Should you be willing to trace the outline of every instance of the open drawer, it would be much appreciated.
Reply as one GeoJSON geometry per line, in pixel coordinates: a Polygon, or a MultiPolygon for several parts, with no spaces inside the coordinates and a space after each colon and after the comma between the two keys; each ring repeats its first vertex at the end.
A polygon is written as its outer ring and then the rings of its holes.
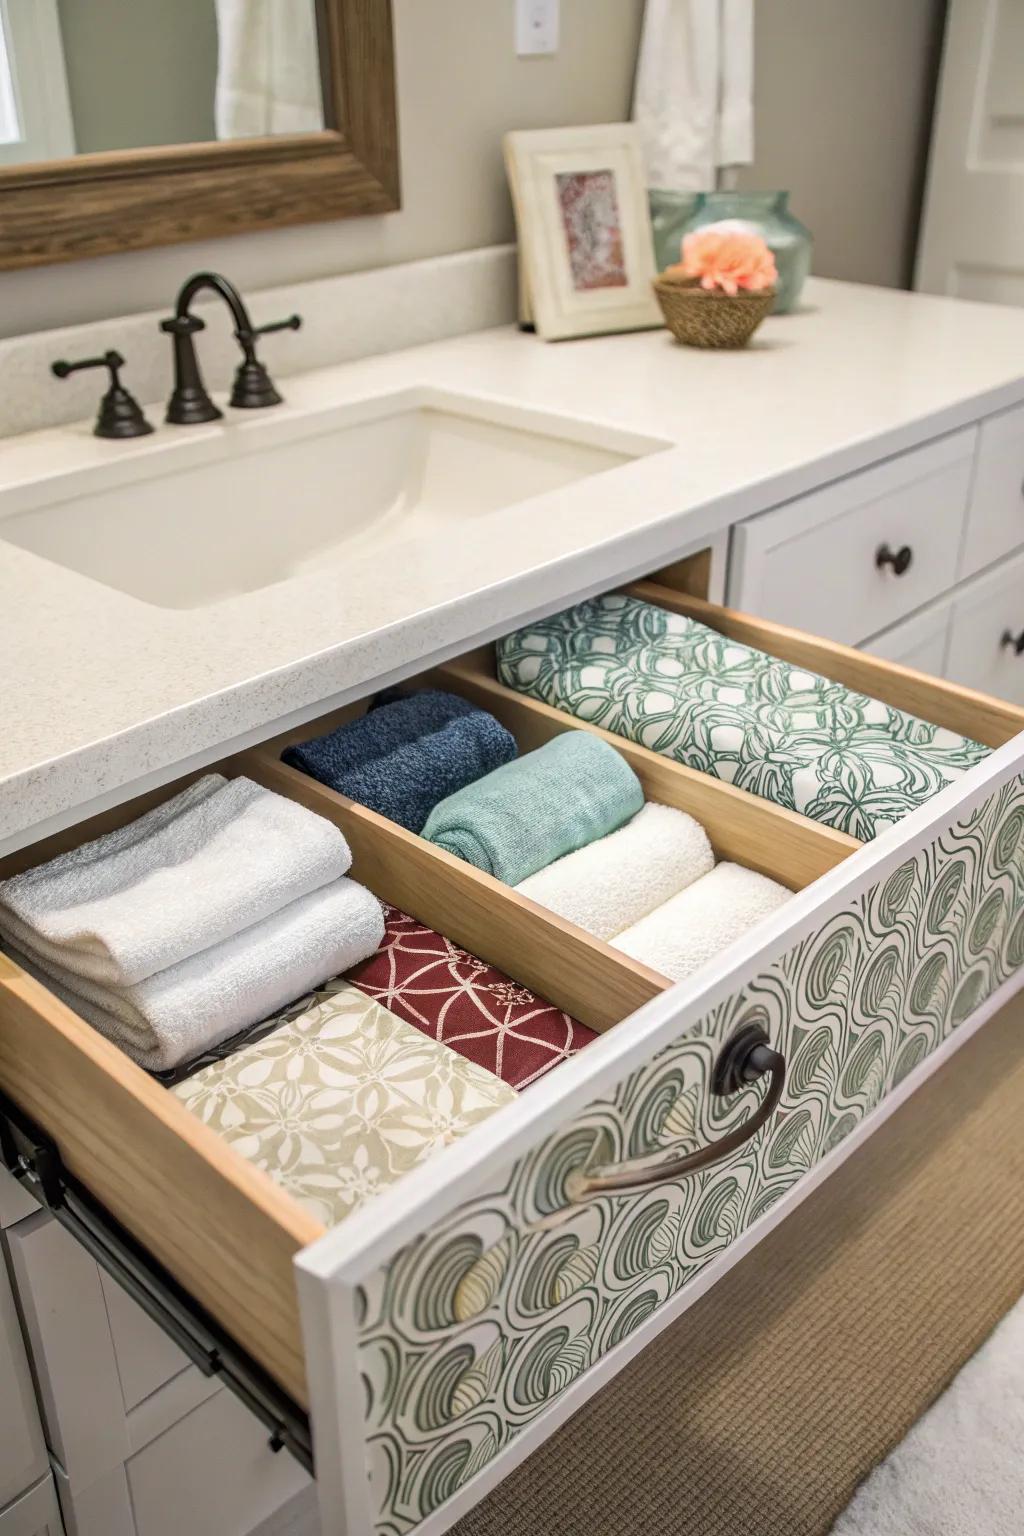
{"type": "MultiPolygon", "coordinates": [[[[792,900],[689,981],[674,985],[493,880],[280,763],[281,746],[362,708],[357,705],[218,766],[227,774],[243,772],[338,822],[353,848],[355,878],[603,1033],[601,1039],[526,1090],[519,1099],[329,1231],[37,983],[0,955],[0,1089],[53,1138],[69,1171],[311,1418],[325,1536],[439,1533],[717,1277],[1021,983],[1024,968],[1024,711],[833,644],[718,608],[684,592],[685,572],[671,568],[635,593],[992,746],[992,755],[894,829],[865,845],[613,737],[653,798],[688,810],[705,824],[718,855],[764,871],[795,891],[792,900]],[[722,1094],[714,1072],[725,1044],[750,1027],[762,1030],[787,1069],[722,1094]],[[734,1150],[699,1170],[673,1174],[668,1163],[727,1137],[734,1150]],[[766,1119],[766,1096],[782,1087],[780,1104],[766,1119]]],[[[498,714],[527,750],[559,731],[596,729],[502,688],[485,649],[418,679],[461,691],[498,714]]],[[[7,874],[137,815],[167,789],[7,860],[7,874]]]]}

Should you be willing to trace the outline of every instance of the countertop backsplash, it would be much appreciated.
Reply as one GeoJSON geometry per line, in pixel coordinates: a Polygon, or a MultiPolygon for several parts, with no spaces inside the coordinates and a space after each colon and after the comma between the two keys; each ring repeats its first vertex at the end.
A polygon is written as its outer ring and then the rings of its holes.
{"type": "MultiPolygon", "coordinates": [[[[298,312],[304,320],[300,330],[262,338],[259,353],[277,378],[506,324],[516,315],[515,247],[502,245],[244,294],[257,325],[298,312]]],[[[50,363],[60,357],[78,358],[116,347],[125,356],[124,382],[140,402],[162,402],[171,389],[172,364],[170,339],[159,331],[159,320],[172,313],[177,292],[168,292],[165,309],[0,340],[0,439],[93,416],[101,391],[95,374],[80,374],[62,382],[51,376],[50,363]]],[[[202,370],[212,390],[226,389],[239,359],[223,303],[215,300],[195,305],[195,312],[210,322],[198,345],[202,370]]],[[[68,269],[67,281],[74,283],[74,269],[68,269]]]]}

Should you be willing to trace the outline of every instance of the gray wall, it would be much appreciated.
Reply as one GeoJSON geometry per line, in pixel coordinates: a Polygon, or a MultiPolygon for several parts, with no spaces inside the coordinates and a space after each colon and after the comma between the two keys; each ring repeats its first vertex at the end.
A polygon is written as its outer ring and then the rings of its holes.
{"type": "MultiPolygon", "coordinates": [[[[513,0],[394,0],[404,203],[398,214],[237,237],[0,276],[0,335],[167,305],[184,276],[204,265],[224,270],[246,289],[398,262],[511,239],[513,226],[500,155],[500,137],[507,128],[621,120],[628,112],[642,0],[562,0],[562,44],[556,57],[518,60],[513,49],[513,0]]],[[[908,248],[914,228],[925,108],[941,0],[757,0],[757,164],[743,176],[745,185],[791,187],[794,208],[815,231],[817,272],[892,285],[905,280],[908,248]]]]}
{"type": "Polygon", "coordinates": [[[213,111],[217,61],[217,39],[214,0],[59,0],[59,16],[77,149],[80,153],[211,140],[215,137],[213,111]]]}
{"type": "Polygon", "coordinates": [[[0,275],[0,335],[168,305],[183,278],[203,266],[225,271],[244,289],[362,269],[509,240],[513,229],[501,155],[501,137],[505,129],[621,121],[628,113],[643,0],[561,0],[561,48],[555,57],[516,58],[513,0],[394,0],[403,191],[403,208],[395,214],[269,232],[0,275]]]}
{"type": "Polygon", "coordinates": [[[741,173],[739,186],[790,188],[792,208],[815,235],[814,271],[822,275],[890,286],[909,286],[927,149],[931,99],[940,48],[945,0],[756,0],[755,80],[756,164],[741,173]]]}

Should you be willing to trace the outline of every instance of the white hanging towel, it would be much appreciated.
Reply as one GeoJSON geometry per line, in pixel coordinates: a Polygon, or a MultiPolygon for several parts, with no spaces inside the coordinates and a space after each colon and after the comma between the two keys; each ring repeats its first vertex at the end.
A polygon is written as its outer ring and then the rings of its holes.
{"type": "Polygon", "coordinates": [[[215,109],[217,139],[226,140],[265,135],[319,131],[324,127],[314,0],[216,0],[218,58],[215,109]]]}
{"type": "Polygon", "coordinates": [[[714,190],[720,168],[749,163],[753,157],[753,0],[646,0],[634,89],[633,118],[642,134],[649,187],[681,191],[714,190]]]}

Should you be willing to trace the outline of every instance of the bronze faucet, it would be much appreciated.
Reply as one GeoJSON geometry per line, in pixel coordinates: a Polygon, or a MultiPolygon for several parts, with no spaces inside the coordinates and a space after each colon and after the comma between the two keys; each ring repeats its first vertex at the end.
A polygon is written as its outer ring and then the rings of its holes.
{"type": "Polygon", "coordinates": [[[166,414],[166,421],[175,424],[196,424],[221,418],[223,414],[210,397],[202,381],[193,340],[195,333],[205,328],[205,322],[190,313],[190,305],[197,294],[208,289],[220,295],[230,309],[235,327],[234,333],[244,356],[236,372],[229,401],[234,408],[253,409],[281,404],[282,399],[264,366],[255,356],[256,337],[276,331],[299,328],[301,320],[297,314],[281,321],[254,328],[240,293],[227,279],[217,273],[201,272],[191,277],[179,291],[174,316],[161,322],[161,330],[173,336],[175,379],[166,414]]]}

